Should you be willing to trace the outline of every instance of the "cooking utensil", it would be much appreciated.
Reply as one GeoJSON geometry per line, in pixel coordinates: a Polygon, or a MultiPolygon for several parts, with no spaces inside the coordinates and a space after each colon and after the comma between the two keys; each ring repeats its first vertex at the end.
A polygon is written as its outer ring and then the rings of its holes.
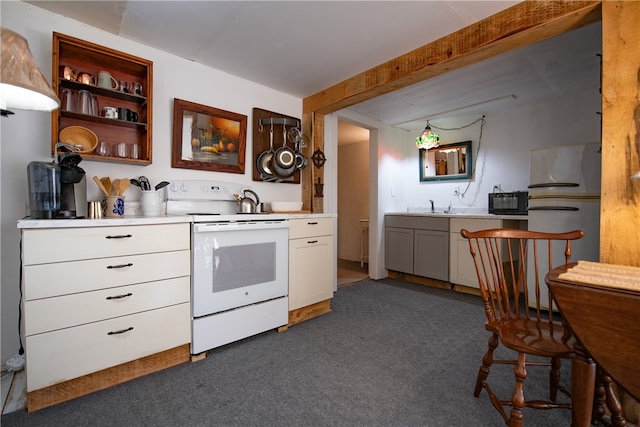
{"type": "Polygon", "coordinates": [[[257,168],[260,173],[263,180],[267,181],[271,181],[277,179],[273,174],[269,164],[273,155],[273,120],[271,120],[270,132],[269,137],[269,150],[264,152],[260,154],[257,160],[257,168]]]}
{"type": "Polygon", "coordinates": [[[295,143],[294,141],[294,145],[295,159],[296,169],[301,169],[307,166],[307,159],[300,151],[300,140],[296,139],[295,143]]]}
{"type": "Polygon", "coordinates": [[[114,196],[118,196],[121,194],[118,194],[119,190],[119,187],[120,179],[114,179],[111,184],[111,195],[114,196]]]}
{"type": "Polygon", "coordinates": [[[112,185],[111,181],[109,177],[103,177],[99,179],[102,183],[108,194],[109,195],[111,195],[111,191],[112,185]]]}
{"type": "Polygon", "coordinates": [[[132,179],[134,178],[130,179],[130,183],[133,185],[138,187],[141,188],[141,183],[136,179],[132,179]]]}
{"type": "Polygon", "coordinates": [[[140,186],[143,191],[147,191],[151,190],[151,187],[148,178],[145,176],[140,176],[138,179],[139,183],[140,181],[140,186]]]}
{"type": "Polygon", "coordinates": [[[169,182],[165,181],[162,181],[159,183],[154,187],[156,191],[157,191],[163,188],[168,185],[169,185],[169,182]]]}
{"type": "Polygon", "coordinates": [[[281,178],[288,178],[295,172],[296,168],[295,152],[286,145],[287,138],[286,127],[283,123],[283,145],[275,151],[272,157],[270,166],[275,175],[281,178]]]}
{"type": "Polygon", "coordinates": [[[126,179],[121,179],[119,182],[119,187],[118,194],[119,196],[123,196],[125,192],[129,187],[130,185],[130,181],[126,179]]]}
{"type": "Polygon", "coordinates": [[[96,176],[94,176],[93,179],[96,184],[97,184],[98,188],[102,191],[105,196],[110,196],[110,194],[108,190],[105,187],[101,180],[96,176]]]}
{"type": "Polygon", "coordinates": [[[257,211],[257,207],[260,203],[258,195],[251,190],[247,189],[243,191],[244,197],[234,193],[234,197],[238,200],[238,213],[249,214],[255,214],[257,211]],[[247,197],[247,193],[251,194],[255,199],[247,197]]]}

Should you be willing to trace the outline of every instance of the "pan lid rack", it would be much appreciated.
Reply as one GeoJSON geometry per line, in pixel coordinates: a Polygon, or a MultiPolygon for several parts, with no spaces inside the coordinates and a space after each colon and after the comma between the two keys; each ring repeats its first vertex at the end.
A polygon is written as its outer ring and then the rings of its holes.
{"type": "Polygon", "coordinates": [[[263,125],[282,125],[292,127],[300,128],[301,124],[300,120],[283,117],[273,117],[271,118],[263,118],[259,119],[259,125],[258,129],[261,133],[263,130],[263,125]]]}

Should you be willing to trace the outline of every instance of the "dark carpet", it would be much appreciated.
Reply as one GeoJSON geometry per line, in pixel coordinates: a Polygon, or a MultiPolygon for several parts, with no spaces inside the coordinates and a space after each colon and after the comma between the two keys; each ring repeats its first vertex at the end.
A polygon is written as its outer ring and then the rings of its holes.
{"type": "MultiPolygon", "coordinates": [[[[483,327],[485,316],[478,297],[416,285],[392,279],[366,280],[340,287],[332,302],[332,312],[292,327],[281,333],[272,331],[210,351],[206,359],[178,366],[102,391],[29,414],[22,410],[1,417],[2,426],[364,426],[504,426],[503,421],[483,391],[478,399],[472,395],[475,379],[489,336],[483,327]]],[[[570,426],[569,410],[540,410],[524,409],[525,426],[570,426]]],[[[498,365],[493,367],[489,380],[493,389],[505,398],[509,398],[514,380],[512,366],[498,365]]],[[[545,368],[530,368],[525,390],[528,398],[545,398],[548,374],[545,368]]],[[[569,363],[564,363],[562,384],[569,385],[569,363]]]]}

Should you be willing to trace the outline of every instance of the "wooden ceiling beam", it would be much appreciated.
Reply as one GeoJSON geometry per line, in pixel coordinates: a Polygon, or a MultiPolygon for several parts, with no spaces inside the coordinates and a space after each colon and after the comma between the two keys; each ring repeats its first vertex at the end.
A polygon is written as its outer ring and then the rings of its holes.
{"type": "Polygon", "coordinates": [[[303,100],[303,113],[315,113],[327,114],[399,89],[517,48],[534,43],[601,20],[601,1],[525,1],[512,7],[410,52],[343,81],[303,100]]]}

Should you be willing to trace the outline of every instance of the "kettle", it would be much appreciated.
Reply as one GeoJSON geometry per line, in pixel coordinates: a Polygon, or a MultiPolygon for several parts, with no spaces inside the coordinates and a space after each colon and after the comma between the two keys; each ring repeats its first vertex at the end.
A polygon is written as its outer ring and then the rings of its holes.
{"type": "Polygon", "coordinates": [[[259,204],[260,203],[258,195],[254,191],[246,189],[248,190],[244,190],[244,197],[238,194],[234,195],[238,202],[238,213],[245,214],[253,214],[257,213],[259,204]],[[248,193],[254,196],[255,200],[247,196],[247,192],[248,193]]]}

